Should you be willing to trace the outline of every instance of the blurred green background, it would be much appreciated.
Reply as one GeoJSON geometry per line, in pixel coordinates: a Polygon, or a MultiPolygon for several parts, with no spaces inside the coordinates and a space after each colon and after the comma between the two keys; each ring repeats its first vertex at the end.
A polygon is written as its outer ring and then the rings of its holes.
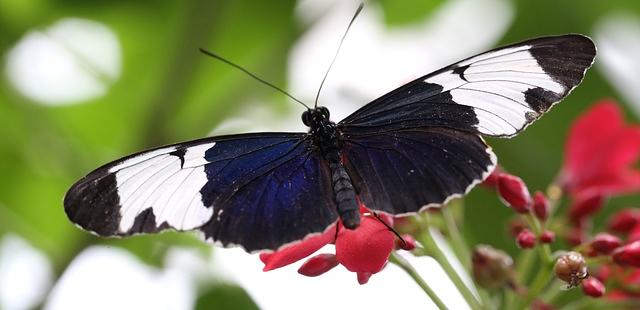
{"type": "MultiPolygon", "coordinates": [[[[243,117],[237,113],[258,102],[274,112],[300,114],[302,109],[292,110],[285,97],[259,84],[235,70],[200,54],[197,49],[204,46],[224,55],[277,85],[287,86],[287,60],[291,47],[314,23],[302,23],[296,15],[296,1],[94,1],[0,0],[0,65],[4,68],[0,78],[0,174],[0,238],[8,234],[17,235],[45,253],[53,265],[54,275],[59,276],[78,253],[90,245],[103,244],[127,249],[149,264],[161,266],[164,253],[172,246],[179,245],[196,248],[206,254],[211,249],[191,236],[171,233],[118,240],[103,240],[79,230],[67,220],[62,208],[62,196],[73,182],[97,166],[121,156],[152,146],[203,137],[222,121],[230,117],[243,117]],[[120,73],[109,75],[78,54],[78,60],[97,81],[105,86],[104,94],[69,103],[43,104],[17,89],[6,68],[10,52],[29,32],[42,31],[61,20],[69,17],[85,19],[102,24],[115,34],[120,50],[120,73]]],[[[597,65],[572,95],[534,126],[516,138],[508,140],[489,139],[504,167],[527,182],[531,190],[544,189],[553,179],[561,166],[564,140],[572,120],[590,105],[602,98],[614,98],[622,104],[629,120],[638,120],[631,107],[633,102],[619,92],[603,73],[606,68],[597,65]]],[[[620,1],[523,1],[506,1],[513,11],[512,20],[495,46],[541,35],[575,32],[591,35],[604,17],[620,11],[640,19],[640,2],[634,0],[620,1]]],[[[472,243],[486,243],[515,252],[513,240],[507,236],[505,222],[512,212],[500,204],[493,193],[480,189],[474,191],[466,201],[465,234],[472,243]]],[[[382,0],[369,2],[366,6],[380,6],[385,17],[385,27],[392,29],[407,27],[432,17],[447,1],[382,0]]],[[[198,305],[228,309],[256,307],[242,290],[231,285],[211,284],[200,290],[198,305]]],[[[639,206],[636,196],[612,200],[606,212],[625,206],[639,206]]],[[[328,45],[334,46],[341,36],[339,31],[328,45]]],[[[483,32],[483,25],[477,25],[477,32],[483,32]]]]}

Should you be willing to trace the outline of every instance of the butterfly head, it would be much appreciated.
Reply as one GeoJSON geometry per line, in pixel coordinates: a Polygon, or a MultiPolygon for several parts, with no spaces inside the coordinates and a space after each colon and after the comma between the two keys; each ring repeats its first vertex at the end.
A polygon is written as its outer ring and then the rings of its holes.
{"type": "Polygon", "coordinates": [[[330,114],[328,108],[321,106],[311,109],[310,109],[302,113],[302,120],[305,126],[309,127],[313,127],[321,123],[329,121],[330,114]]]}

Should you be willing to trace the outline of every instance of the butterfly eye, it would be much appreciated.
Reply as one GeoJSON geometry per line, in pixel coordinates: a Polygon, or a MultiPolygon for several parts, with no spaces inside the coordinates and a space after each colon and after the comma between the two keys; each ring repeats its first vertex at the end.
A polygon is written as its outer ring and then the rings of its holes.
{"type": "Polygon", "coordinates": [[[320,107],[318,108],[320,111],[321,115],[322,115],[327,119],[328,119],[330,115],[329,110],[325,107],[320,107]]]}
{"type": "Polygon", "coordinates": [[[306,126],[310,126],[311,122],[311,115],[308,109],[307,111],[303,112],[302,117],[303,124],[306,126]]]}

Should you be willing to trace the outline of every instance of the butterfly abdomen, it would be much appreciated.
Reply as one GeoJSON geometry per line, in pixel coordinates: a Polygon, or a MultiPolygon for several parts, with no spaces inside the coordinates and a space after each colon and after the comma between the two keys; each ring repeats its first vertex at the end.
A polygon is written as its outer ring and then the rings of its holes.
{"type": "Polygon", "coordinates": [[[360,222],[359,207],[356,197],[356,194],[352,182],[343,165],[340,161],[335,162],[330,162],[329,165],[332,175],[332,182],[336,205],[340,217],[344,226],[349,229],[354,229],[358,227],[360,222]]]}

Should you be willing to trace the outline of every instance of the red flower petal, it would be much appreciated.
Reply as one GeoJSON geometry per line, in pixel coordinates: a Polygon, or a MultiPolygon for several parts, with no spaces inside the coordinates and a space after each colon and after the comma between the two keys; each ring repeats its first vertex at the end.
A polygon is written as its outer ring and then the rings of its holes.
{"type": "Polygon", "coordinates": [[[394,246],[395,235],[387,229],[387,227],[371,216],[364,216],[360,225],[356,230],[344,229],[340,231],[336,243],[336,255],[339,262],[352,272],[361,272],[376,273],[383,268],[394,246]]]}
{"type": "Polygon", "coordinates": [[[577,223],[588,217],[592,216],[600,210],[604,204],[605,200],[603,196],[596,194],[597,195],[581,196],[577,197],[569,209],[569,218],[575,223],[577,223]]]}
{"type": "Polygon", "coordinates": [[[319,254],[309,259],[298,269],[298,273],[306,276],[313,277],[323,274],[338,265],[338,262],[334,254],[319,254]]]}
{"type": "Polygon", "coordinates": [[[372,275],[372,273],[368,272],[358,272],[357,275],[357,279],[359,283],[359,284],[363,285],[367,283],[372,275]]]}
{"type": "Polygon", "coordinates": [[[324,246],[332,241],[335,235],[335,224],[329,227],[324,233],[307,238],[300,242],[284,247],[284,248],[272,253],[261,253],[260,256],[261,261],[265,264],[263,271],[268,271],[288,265],[306,257],[312,254],[324,246]]]}
{"type": "Polygon", "coordinates": [[[640,190],[640,171],[633,170],[631,165],[640,158],[640,126],[624,126],[621,110],[613,101],[605,101],[596,105],[578,119],[572,127],[566,146],[565,162],[561,174],[560,181],[564,188],[574,195],[586,193],[593,195],[607,195],[625,193],[640,190]]]}

